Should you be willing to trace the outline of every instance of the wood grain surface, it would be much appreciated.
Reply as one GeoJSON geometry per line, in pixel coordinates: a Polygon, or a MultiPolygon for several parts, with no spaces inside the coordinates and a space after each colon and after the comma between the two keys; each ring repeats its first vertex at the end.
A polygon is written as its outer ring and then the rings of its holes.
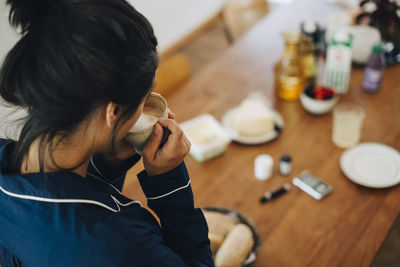
{"type": "MultiPolygon", "coordinates": [[[[337,11],[338,7],[319,1],[305,1],[296,2],[273,11],[232,47],[214,61],[182,88],[168,96],[168,105],[177,115],[177,121],[181,122],[201,114],[210,113],[218,119],[229,109],[240,103],[250,91],[259,90],[265,93],[272,101],[285,120],[285,127],[278,139],[266,144],[255,146],[246,146],[232,143],[222,156],[201,164],[189,156],[186,160],[192,182],[196,206],[219,206],[235,209],[252,219],[262,239],[258,257],[253,266],[369,266],[400,211],[400,186],[384,189],[371,189],[354,184],[344,176],[339,167],[339,159],[343,151],[331,142],[332,120],[331,114],[316,116],[308,114],[302,107],[299,101],[286,102],[276,98],[272,71],[283,50],[284,45],[280,34],[283,29],[298,29],[301,20],[312,18],[324,24],[329,13],[337,11]],[[263,205],[258,202],[265,191],[273,190],[283,185],[305,168],[333,186],[333,192],[321,201],[315,200],[297,188],[292,188],[289,193],[274,201],[263,205]],[[253,163],[256,156],[263,153],[270,154],[277,162],[282,154],[290,154],[293,159],[292,174],[286,177],[279,175],[276,163],[273,177],[266,181],[258,181],[253,176],[253,163]]],[[[360,142],[379,142],[400,150],[400,65],[385,69],[381,91],[374,94],[364,93],[361,87],[363,70],[352,69],[350,90],[339,102],[356,102],[367,111],[360,142]]],[[[124,189],[125,194],[146,203],[135,175],[143,167],[139,164],[130,171],[124,189]]]]}

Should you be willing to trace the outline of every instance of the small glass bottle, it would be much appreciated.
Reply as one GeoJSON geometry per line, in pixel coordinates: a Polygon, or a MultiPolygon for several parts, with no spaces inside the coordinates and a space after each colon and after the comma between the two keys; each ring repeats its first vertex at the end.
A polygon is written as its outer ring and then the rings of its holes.
{"type": "Polygon", "coordinates": [[[297,100],[299,97],[305,86],[305,80],[303,72],[302,62],[302,58],[299,50],[299,46],[301,41],[301,37],[300,32],[288,31],[283,33],[286,45],[284,52],[280,60],[277,64],[275,70],[276,85],[279,97],[285,100],[297,100]]]}
{"type": "Polygon", "coordinates": [[[290,156],[288,155],[283,155],[281,158],[279,165],[279,170],[281,174],[285,176],[289,174],[290,174],[292,167],[292,160],[290,156]]]}
{"type": "Polygon", "coordinates": [[[310,37],[311,37],[313,42],[316,43],[318,39],[318,34],[319,28],[318,23],[314,20],[306,20],[302,22],[300,28],[301,26],[301,32],[306,35],[310,37]]]}
{"type": "Polygon", "coordinates": [[[384,66],[384,60],[382,52],[381,47],[380,45],[375,45],[373,48],[372,54],[371,55],[366,66],[365,71],[363,82],[363,87],[365,91],[370,92],[375,92],[379,90],[380,88],[382,78],[382,74],[384,66]]]}
{"type": "Polygon", "coordinates": [[[314,84],[316,79],[317,73],[317,64],[315,54],[315,47],[310,37],[303,35],[301,38],[301,42],[300,49],[302,60],[303,74],[307,84],[314,84]]]}

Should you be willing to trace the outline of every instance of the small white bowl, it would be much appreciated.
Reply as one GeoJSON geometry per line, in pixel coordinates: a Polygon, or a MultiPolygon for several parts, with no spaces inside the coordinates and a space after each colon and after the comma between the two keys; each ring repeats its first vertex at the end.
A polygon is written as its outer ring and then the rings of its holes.
{"type": "Polygon", "coordinates": [[[303,92],[300,96],[300,100],[304,108],[310,113],[317,115],[319,115],[327,113],[333,109],[339,98],[337,95],[330,99],[326,100],[322,100],[314,99],[308,96],[304,93],[303,92]]]}

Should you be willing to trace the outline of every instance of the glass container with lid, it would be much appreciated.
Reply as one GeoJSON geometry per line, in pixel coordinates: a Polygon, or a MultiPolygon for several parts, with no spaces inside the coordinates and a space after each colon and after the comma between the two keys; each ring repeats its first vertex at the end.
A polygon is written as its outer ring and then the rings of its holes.
{"type": "Polygon", "coordinates": [[[276,87],[278,92],[279,97],[285,100],[297,100],[304,88],[305,84],[305,79],[303,71],[302,61],[302,57],[300,53],[301,33],[294,31],[285,31],[283,35],[286,45],[284,52],[280,60],[277,64],[275,68],[276,87]]]}

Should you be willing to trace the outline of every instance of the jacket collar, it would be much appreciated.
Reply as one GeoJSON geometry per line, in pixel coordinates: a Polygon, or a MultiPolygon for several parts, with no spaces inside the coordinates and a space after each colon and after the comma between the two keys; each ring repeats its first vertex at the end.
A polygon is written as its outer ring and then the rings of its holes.
{"type": "Polygon", "coordinates": [[[34,173],[27,174],[11,173],[7,172],[9,163],[8,156],[12,143],[10,143],[0,148],[0,188],[0,192],[14,198],[27,199],[32,201],[36,201],[56,203],[78,203],[99,206],[113,212],[120,212],[121,206],[125,206],[140,202],[131,200],[121,195],[119,191],[102,180],[90,175],[84,178],[72,172],[34,173]]]}

